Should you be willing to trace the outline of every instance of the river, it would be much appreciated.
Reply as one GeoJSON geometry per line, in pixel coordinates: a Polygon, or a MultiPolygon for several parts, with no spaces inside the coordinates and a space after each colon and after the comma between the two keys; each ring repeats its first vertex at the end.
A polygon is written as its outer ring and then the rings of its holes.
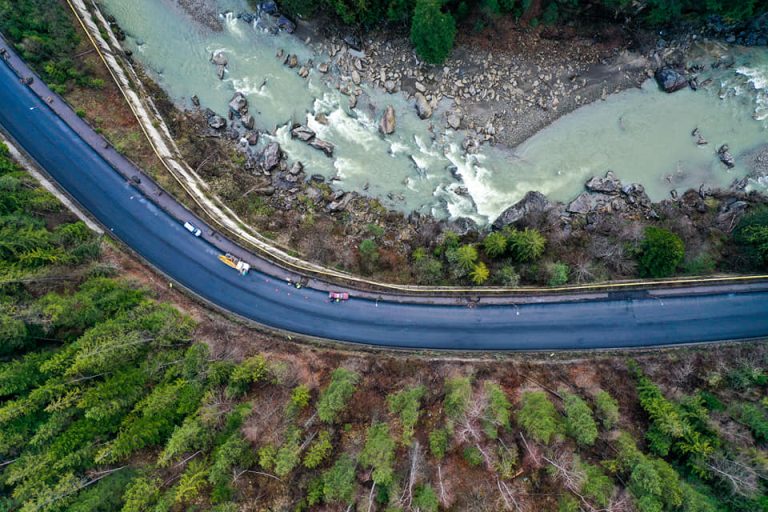
{"type": "Polygon", "coordinates": [[[303,42],[288,34],[273,35],[256,24],[245,23],[231,14],[250,10],[244,0],[218,0],[215,5],[222,14],[223,31],[213,31],[197,23],[170,0],[98,0],[105,12],[114,16],[127,35],[126,47],[177,103],[188,108],[192,95],[197,95],[203,105],[223,115],[235,90],[246,94],[258,128],[270,131],[291,160],[301,160],[309,174],[322,174],[338,188],[357,191],[380,199],[387,206],[404,212],[417,211],[441,218],[467,217],[485,225],[530,190],[538,190],[553,200],[568,201],[580,193],[587,178],[613,170],[624,183],[641,182],[654,202],[668,197],[671,189],[682,191],[702,185],[725,186],[747,174],[743,155],[767,142],[768,112],[768,49],[731,48],[729,52],[736,65],[707,70],[699,75],[699,81],[713,80],[708,87],[665,94],[650,80],[640,88],[615,94],[564,116],[515,148],[483,145],[477,154],[465,154],[460,145],[466,134],[442,128],[441,115],[448,107],[444,100],[430,121],[421,121],[405,96],[362,86],[369,99],[351,111],[347,97],[334,88],[332,78],[313,69],[305,80],[275,57],[279,50],[298,55],[300,63],[312,58],[315,64],[329,60],[328,56],[316,55],[303,42]],[[333,159],[289,136],[289,125],[294,122],[306,124],[336,146],[333,159]],[[389,103],[397,112],[397,132],[385,137],[378,132],[379,117],[389,103]],[[209,60],[212,52],[225,52],[229,62],[224,80],[219,80],[209,60]],[[735,168],[728,170],[718,159],[715,149],[726,143],[737,158],[735,168]],[[696,127],[710,144],[698,146],[690,133],[696,127]],[[327,115],[328,124],[316,122],[319,114],[327,115]]]}

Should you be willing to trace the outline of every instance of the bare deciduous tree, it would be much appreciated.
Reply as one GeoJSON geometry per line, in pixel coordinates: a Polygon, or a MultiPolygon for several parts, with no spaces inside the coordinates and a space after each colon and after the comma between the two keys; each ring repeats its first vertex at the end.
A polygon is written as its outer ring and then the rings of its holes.
{"type": "Polygon", "coordinates": [[[519,434],[531,463],[532,468],[536,469],[540,468],[543,464],[542,459],[542,454],[540,449],[537,445],[528,442],[522,432],[519,432],[519,434]]]}
{"type": "MultiPolygon", "coordinates": [[[[410,466],[408,483],[399,502],[407,508],[411,507],[413,496],[413,489],[418,479],[422,456],[421,444],[416,440],[414,440],[409,451],[410,459],[410,466]]],[[[439,465],[437,470],[440,471],[439,465]]]]}
{"type": "Polygon", "coordinates": [[[723,481],[731,490],[734,495],[749,497],[754,495],[758,492],[760,476],[754,468],[743,462],[731,459],[721,455],[717,455],[706,462],[706,467],[712,472],[714,476],[723,481]]]}
{"type": "Polygon", "coordinates": [[[541,457],[554,468],[555,478],[562,482],[565,488],[578,496],[586,479],[586,475],[582,469],[574,462],[574,454],[565,450],[560,450],[555,456],[551,458],[544,456],[541,457]]]}
{"type": "Polygon", "coordinates": [[[497,486],[499,490],[504,506],[505,510],[514,510],[518,512],[523,512],[520,500],[516,497],[514,493],[507,483],[498,478],[497,479],[497,486]]]}

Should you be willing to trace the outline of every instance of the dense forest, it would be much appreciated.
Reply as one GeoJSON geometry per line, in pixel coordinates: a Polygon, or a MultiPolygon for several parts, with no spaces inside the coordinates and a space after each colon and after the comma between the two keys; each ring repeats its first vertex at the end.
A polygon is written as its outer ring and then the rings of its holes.
{"type": "Polygon", "coordinates": [[[103,82],[90,76],[87,69],[72,56],[79,42],[79,38],[71,22],[62,6],[47,0],[0,0],[0,32],[12,42],[21,56],[37,70],[55,92],[63,93],[74,84],[87,87],[98,88],[102,86],[103,82]]]}
{"type": "Polygon", "coordinates": [[[0,147],[0,427],[0,511],[362,510],[399,511],[473,510],[744,511],[768,510],[768,417],[766,400],[768,351],[758,346],[696,354],[681,352],[635,363],[613,358],[603,372],[554,362],[528,367],[512,362],[442,363],[401,356],[347,356],[329,351],[326,358],[309,348],[267,351],[251,348],[238,356],[211,345],[194,320],[171,305],[154,299],[152,291],[113,277],[118,270],[101,262],[101,242],[22,171],[0,147]]]}
{"type": "Polygon", "coordinates": [[[319,11],[337,15],[345,24],[371,26],[388,23],[410,27],[411,38],[416,50],[426,62],[439,63],[445,59],[452,48],[458,25],[463,24],[477,30],[500,16],[514,16],[533,27],[542,24],[547,25],[581,19],[592,20],[601,19],[652,27],[669,25],[685,19],[702,21],[710,16],[717,16],[728,22],[740,22],[765,12],[768,8],[768,3],[760,0],[584,0],[323,0],[281,0],[280,4],[292,15],[311,16],[319,11]]]}
{"type": "MultiPolygon", "coordinates": [[[[644,356],[635,365],[622,358],[591,358],[583,363],[499,361],[451,362],[382,354],[375,357],[298,347],[282,339],[268,347],[258,345],[252,332],[241,349],[218,346],[208,329],[171,304],[158,300],[157,291],[117,277],[122,270],[104,261],[105,245],[12,161],[0,145],[0,511],[358,510],[362,511],[513,510],[684,512],[767,511],[768,353],[761,345],[644,356]]],[[[475,244],[448,235],[436,251],[422,251],[417,259],[427,279],[450,270],[479,282],[488,279],[488,267],[511,282],[519,279],[507,261],[523,269],[540,267],[549,242],[534,228],[500,231],[475,244]]],[[[0,25],[36,65],[63,88],[94,85],[70,58],[77,37],[56,23],[54,8],[36,20],[23,16],[5,16],[10,2],[0,1],[0,25]]],[[[665,230],[648,230],[633,251],[640,273],[663,276],[682,264],[682,241],[665,230]]],[[[757,209],[740,224],[734,239],[753,265],[768,263],[768,211],[757,209]]],[[[548,264],[552,285],[568,280],[568,268],[548,264]]],[[[378,248],[370,243],[367,264],[378,265],[378,248]]],[[[225,339],[242,328],[226,322],[225,339]]],[[[39,6],[39,0],[23,0],[24,8],[39,6]]]]}

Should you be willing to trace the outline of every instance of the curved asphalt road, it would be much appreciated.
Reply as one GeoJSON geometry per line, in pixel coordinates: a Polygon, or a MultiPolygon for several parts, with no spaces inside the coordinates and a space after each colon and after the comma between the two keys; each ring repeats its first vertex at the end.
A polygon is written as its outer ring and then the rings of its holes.
{"type": "Polygon", "coordinates": [[[16,77],[7,65],[0,63],[0,124],[62,187],[114,235],[163,272],[192,291],[223,308],[268,326],[323,338],[391,347],[475,350],[540,350],[631,347],[762,337],[768,335],[768,291],[643,299],[595,300],[541,304],[482,306],[472,309],[463,306],[437,305],[365,300],[353,297],[346,303],[329,303],[326,292],[309,289],[296,290],[281,279],[255,271],[244,277],[218,261],[219,249],[185,231],[180,223],[128,184],[103,158],[16,77]]]}

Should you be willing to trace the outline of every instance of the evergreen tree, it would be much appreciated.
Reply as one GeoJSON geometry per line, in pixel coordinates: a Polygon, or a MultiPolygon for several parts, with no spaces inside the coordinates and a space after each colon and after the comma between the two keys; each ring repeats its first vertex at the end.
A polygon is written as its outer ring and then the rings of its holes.
{"type": "Polygon", "coordinates": [[[542,443],[547,444],[562,430],[561,420],[554,406],[543,391],[530,391],[523,394],[521,402],[521,406],[517,414],[517,420],[520,425],[531,438],[542,443]]]}
{"type": "Polygon", "coordinates": [[[564,396],[565,420],[566,431],[578,444],[588,446],[593,445],[597,437],[597,426],[593,418],[591,410],[586,402],[575,394],[567,393],[564,396]]]}
{"type": "Polygon", "coordinates": [[[422,59],[431,64],[440,64],[447,58],[451,51],[456,33],[456,26],[454,18],[450,14],[442,12],[442,0],[416,0],[415,8],[411,28],[411,40],[417,52],[422,59]]]}

